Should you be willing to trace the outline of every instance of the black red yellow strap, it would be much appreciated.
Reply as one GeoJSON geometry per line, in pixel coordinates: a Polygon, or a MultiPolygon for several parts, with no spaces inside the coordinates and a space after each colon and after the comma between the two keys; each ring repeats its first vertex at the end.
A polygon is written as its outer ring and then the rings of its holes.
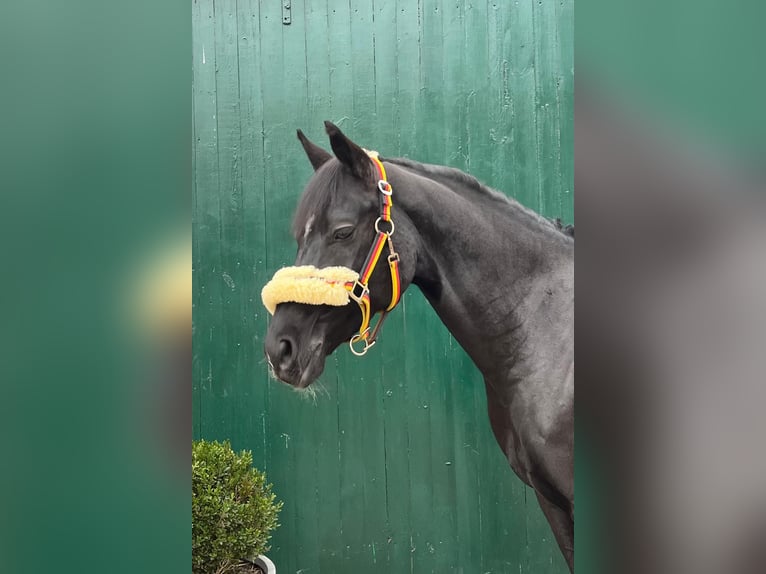
{"type": "Polygon", "coordinates": [[[357,281],[344,284],[351,298],[357,302],[362,313],[362,321],[357,335],[351,339],[351,349],[355,354],[363,355],[374,343],[385,315],[398,304],[401,294],[401,284],[399,268],[399,257],[394,248],[391,237],[395,229],[391,216],[393,204],[393,190],[386,177],[385,167],[376,155],[370,154],[370,158],[376,168],[378,175],[377,187],[379,192],[380,216],[375,222],[376,236],[363,265],[357,281]],[[368,283],[377,265],[383,250],[387,244],[389,249],[388,261],[391,277],[392,291],[391,300],[374,330],[370,333],[370,297],[368,283]],[[353,347],[354,342],[364,341],[365,345],[364,350],[358,351],[353,347]]]}
{"type": "MultiPolygon", "coordinates": [[[[377,170],[379,176],[378,185],[380,193],[379,197],[381,204],[381,220],[390,223],[390,229],[386,236],[389,247],[389,256],[388,258],[392,282],[392,295],[390,303],[386,310],[389,311],[395,307],[398,302],[401,295],[400,287],[399,258],[397,253],[395,252],[391,238],[394,232],[394,226],[391,217],[393,202],[393,189],[388,181],[384,165],[377,156],[372,156],[371,159],[377,170]]],[[[378,235],[381,236],[381,231],[378,231],[378,235]]],[[[379,230],[378,224],[375,228],[379,230]]]]}

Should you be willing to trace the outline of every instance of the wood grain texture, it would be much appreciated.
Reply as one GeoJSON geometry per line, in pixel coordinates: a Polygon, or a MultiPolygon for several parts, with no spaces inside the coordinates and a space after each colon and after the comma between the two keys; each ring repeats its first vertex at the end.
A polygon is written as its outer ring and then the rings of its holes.
{"type": "Polygon", "coordinates": [[[345,2],[292,0],[292,24],[282,25],[280,2],[249,0],[196,0],[193,4],[193,130],[194,320],[193,391],[194,437],[231,440],[235,448],[249,448],[285,504],[270,554],[281,571],[309,573],[559,573],[567,570],[532,493],[514,476],[491,435],[482,378],[417,290],[408,291],[386,325],[379,344],[362,360],[341,349],[329,358],[315,399],[304,397],[268,377],[262,349],[268,317],[260,302],[260,290],[276,269],[292,263],[296,249],[289,231],[293,209],[312,171],[295,137],[296,127],[327,148],[322,121],[332,119],[357,141],[384,154],[456,166],[546,215],[573,222],[573,9],[571,1],[350,0],[345,2]]]}

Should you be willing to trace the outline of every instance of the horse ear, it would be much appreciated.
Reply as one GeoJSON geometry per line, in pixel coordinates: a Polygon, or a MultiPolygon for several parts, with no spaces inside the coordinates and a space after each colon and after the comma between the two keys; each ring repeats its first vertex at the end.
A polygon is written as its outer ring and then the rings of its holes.
{"type": "Polygon", "coordinates": [[[341,163],[348,167],[355,176],[363,180],[369,180],[372,176],[372,164],[366,152],[360,147],[345,136],[339,128],[329,121],[325,121],[325,127],[330,139],[331,147],[337,158],[341,163]]]}
{"type": "Polygon", "coordinates": [[[332,157],[330,153],[315,144],[308,139],[299,128],[297,131],[297,136],[301,143],[315,171],[332,157]]]}

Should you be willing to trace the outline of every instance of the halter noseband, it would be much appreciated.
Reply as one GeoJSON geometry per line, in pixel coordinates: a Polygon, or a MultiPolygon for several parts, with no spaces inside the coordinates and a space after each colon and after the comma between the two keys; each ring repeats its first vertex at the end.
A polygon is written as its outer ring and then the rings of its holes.
{"type": "Polygon", "coordinates": [[[395,229],[391,214],[393,204],[392,199],[393,189],[386,177],[385,169],[376,152],[367,152],[376,168],[379,178],[377,183],[380,211],[380,215],[375,222],[374,226],[377,234],[370,249],[357,279],[353,282],[347,282],[344,286],[349,292],[349,297],[359,304],[362,315],[362,321],[358,333],[349,340],[349,347],[356,356],[363,356],[375,343],[383,322],[387,315],[397,304],[401,295],[401,289],[399,267],[399,254],[395,251],[391,237],[394,233],[395,229]],[[387,243],[389,251],[388,262],[391,276],[392,292],[390,304],[381,314],[380,318],[370,333],[370,291],[368,285],[369,280],[375,269],[383,249],[387,243]],[[364,341],[364,345],[359,351],[353,346],[360,341],[364,341]]]}

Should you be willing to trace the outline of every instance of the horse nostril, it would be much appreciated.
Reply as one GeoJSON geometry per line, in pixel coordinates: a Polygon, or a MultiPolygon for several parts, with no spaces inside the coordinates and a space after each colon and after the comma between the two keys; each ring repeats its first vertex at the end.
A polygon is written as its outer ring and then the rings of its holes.
{"type": "Polygon", "coordinates": [[[291,342],[287,339],[281,339],[279,343],[278,354],[280,361],[285,361],[289,359],[292,355],[292,346],[291,342]]]}
{"type": "Polygon", "coordinates": [[[296,367],[297,347],[294,340],[291,336],[281,334],[267,339],[265,346],[265,350],[269,366],[276,377],[284,380],[284,377],[296,367]]]}

